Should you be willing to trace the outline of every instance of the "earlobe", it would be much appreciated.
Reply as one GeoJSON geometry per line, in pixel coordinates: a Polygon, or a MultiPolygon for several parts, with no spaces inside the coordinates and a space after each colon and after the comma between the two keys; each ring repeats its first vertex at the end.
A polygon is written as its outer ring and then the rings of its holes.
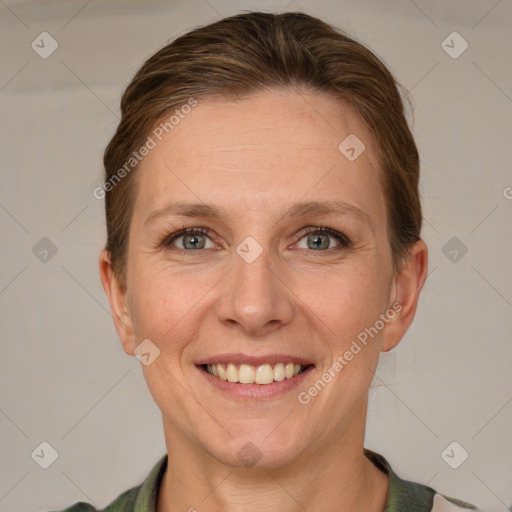
{"type": "Polygon", "coordinates": [[[394,290],[395,290],[393,303],[397,302],[401,306],[395,317],[386,327],[384,332],[382,346],[381,350],[385,352],[393,349],[401,340],[414,318],[419,299],[420,292],[426,280],[428,264],[428,250],[426,245],[421,239],[411,247],[408,258],[394,279],[394,290]]]}
{"type": "Polygon", "coordinates": [[[114,322],[115,327],[122,344],[124,351],[129,355],[133,355],[136,345],[132,317],[127,303],[126,286],[120,284],[113,271],[109,252],[103,249],[99,256],[99,271],[102,284],[109,301],[114,322]]]}

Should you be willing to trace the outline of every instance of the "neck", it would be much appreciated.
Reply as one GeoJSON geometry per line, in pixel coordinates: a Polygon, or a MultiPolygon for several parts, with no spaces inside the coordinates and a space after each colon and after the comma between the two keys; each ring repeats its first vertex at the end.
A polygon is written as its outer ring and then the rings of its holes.
{"type": "Polygon", "coordinates": [[[172,431],[166,424],[166,442],[169,455],[167,468],[163,478],[158,497],[157,512],[170,512],[174,510],[209,512],[221,510],[228,512],[247,512],[261,509],[270,512],[301,512],[305,510],[347,512],[357,510],[372,512],[384,512],[388,490],[388,476],[364,456],[363,450],[366,403],[355,422],[363,425],[361,429],[347,428],[343,436],[334,439],[325,439],[302,453],[289,464],[271,468],[246,468],[227,466],[212,457],[177,431],[172,431]]]}

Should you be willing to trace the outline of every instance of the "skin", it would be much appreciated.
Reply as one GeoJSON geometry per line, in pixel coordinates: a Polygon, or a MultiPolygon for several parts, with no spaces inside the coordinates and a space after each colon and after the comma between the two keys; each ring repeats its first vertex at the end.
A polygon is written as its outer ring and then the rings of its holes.
{"type": "Polygon", "coordinates": [[[389,478],[363,455],[368,393],[380,352],[392,350],[402,338],[413,319],[427,269],[427,249],[423,241],[416,242],[400,272],[394,274],[386,224],[386,211],[374,141],[357,113],[324,93],[271,90],[257,93],[238,101],[203,99],[141,163],[128,251],[126,283],[122,285],[113,273],[107,251],[99,257],[100,274],[124,350],[130,356],[141,341],[148,338],[162,351],[152,364],[141,366],[150,391],[161,411],[169,460],[158,498],[158,512],[195,509],[200,511],[326,511],[384,510],[389,478]],[[226,352],[249,354],[289,353],[312,361],[315,366],[298,388],[272,399],[242,400],[223,393],[206,381],[194,364],[197,360],[226,352]],[[297,394],[311,387],[364,329],[373,325],[397,300],[403,309],[305,406],[298,402],[297,394]],[[341,215],[290,217],[285,214],[295,202],[341,200],[360,209],[369,218],[369,224],[346,213],[341,215]],[[227,208],[222,220],[169,215],[143,226],[150,213],[177,201],[209,204],[227,208]],[[197,235],[204,248],[195,250],[180,237],[166,247],[160,241],[183,227],[209,227],[211,235],[197,235]],[[301,234],[304,227],[326,226],[349,237],[352,243],[347,247],[329,235],[320,235],[321,249],[308,246],[316,234],[301,234]],[[355,134],[367,147],[355,161],[349,161],[337,147],[350,134],[355,134]],[[235,250],[248,235],[254,238],[264,251],[254,262],[248,264],[235,250]],[[250,441],[262,455],[252,468],[244,467],[236,453],[250,441]]]}

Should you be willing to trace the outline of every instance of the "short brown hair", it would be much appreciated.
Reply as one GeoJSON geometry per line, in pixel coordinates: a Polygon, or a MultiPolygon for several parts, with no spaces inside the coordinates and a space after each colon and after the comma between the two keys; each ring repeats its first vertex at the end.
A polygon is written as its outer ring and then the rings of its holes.
{"type": "MultiPolygon", "coordinates": [[[[207,26],[197,28],[176,39],[149,58],[136,73],[121,99],[121,120],[104,153],[105,184],[111,183],[134,152],[144,143],[153,127],[167,113],[194,98],[220,97],[227,99],[242,98],[256,91],[272,88],[297,88],[328,93],[354,107],[374,136],[382,169],[382,182],[387,208],[388,234],[395,270],[399,268],[410,247],[420,239],[422,216],[419,194],[419,155],[414,139],[408,125],[400,92],[408,99],[407,94],[383,63],[370,50],[331,25],[304,13],[294,12],[276,14],[257,12],[249,12],[222,19],[207,26]]],[[[129,228],[136,195],[137,166],[112,186],[105,188],[107,239],[105,249],[109,251],[113,270],[120,282],[125,283],[129,228]]]]}

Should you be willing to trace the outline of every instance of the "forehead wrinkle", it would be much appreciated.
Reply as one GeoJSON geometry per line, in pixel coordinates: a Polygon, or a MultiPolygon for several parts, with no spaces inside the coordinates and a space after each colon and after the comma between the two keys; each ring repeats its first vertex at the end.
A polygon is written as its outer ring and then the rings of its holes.
{"type": "MultiPolygon", "coordinates": [[[[364,223],[374,232],[375,228],[374,224],[370,216],[355,205],[342,201],[326,200],[328,201],[312,201],[297,203],[293,204],[289,209],[285,208],[281,209],[281,218],[295,218],[311,216],[325,216],[346,215],[364,223]]],[[[193,218],[209,218],[221,220],[228,218],[228,212],[226,208],[221,206],[208,205],[204,203],[192,203],[176,202],[157,210],[153,211],[147,218],[144,223],[145,226],[159,218],[175,215],[183,216],[193,218]]]]}
{"type": "Polygon", "coordinates": [[[357,206],[344,201],[330,200],[324,201],[311,201],[294,204],[288,211],[283,211],[283,217],[287,216],[295,218],[300,217],[312,216],[316,215],[321,216],[325,216],[346,215],[364,223],[374,232],[375,228],[373,221],[369,215],[357,206]]]}

